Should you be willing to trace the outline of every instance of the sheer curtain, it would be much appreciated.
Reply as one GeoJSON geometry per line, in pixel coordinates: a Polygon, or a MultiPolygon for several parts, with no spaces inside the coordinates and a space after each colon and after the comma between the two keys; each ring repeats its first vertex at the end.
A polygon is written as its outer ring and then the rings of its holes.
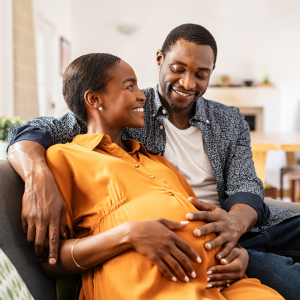
{"type": "Polygon", "coordinates": [[[26,120],[39,116],[36,69],[35,44],[32,10],[32,4],[31,0],[13,0],[13,37],[14,59],[14,114],[21,117],[21,119],[26,120]]]}

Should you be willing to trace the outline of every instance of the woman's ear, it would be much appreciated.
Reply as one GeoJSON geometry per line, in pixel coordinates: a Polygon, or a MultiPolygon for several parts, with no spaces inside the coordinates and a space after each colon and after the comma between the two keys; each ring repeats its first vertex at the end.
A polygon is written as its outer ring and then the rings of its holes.
{"type": "Polygon", "coordinates": [[[85,102],[90,108],[97,109],[98,111],[99,107],[102,107],[102,101],[100,97],[96,92],[89,90],[87,91],[86,91],[84,96],[85,102]]]}

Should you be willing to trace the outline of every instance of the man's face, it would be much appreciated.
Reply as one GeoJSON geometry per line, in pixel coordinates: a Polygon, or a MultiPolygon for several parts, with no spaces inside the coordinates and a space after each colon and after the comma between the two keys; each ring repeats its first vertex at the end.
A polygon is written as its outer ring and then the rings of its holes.
{"type": "Polygon", "coordinates": [[[210,79],[211,74],[214,68],[214,56],[212,48],[207,45],[197,45],[182,39],[177,41],[175,45],[171,49],[163,59],[160,49],[157,53],[157,64],[160,70],[159,79],[159,90],[160,94],[168,103],[171,108],[177,111],[182,111],[191,107],[196,100],[205,93],[210,79]]]}

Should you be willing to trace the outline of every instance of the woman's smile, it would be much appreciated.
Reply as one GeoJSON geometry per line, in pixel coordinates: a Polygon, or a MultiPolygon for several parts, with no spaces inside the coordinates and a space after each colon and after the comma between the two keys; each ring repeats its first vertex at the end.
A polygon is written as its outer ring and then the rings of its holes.
{"type": "Polygon", "coordinates": [[[144,117],[145,113],[144,112],[144,108],[142,107],[136,107],[132,109],[132,112],[135,114],[137,114],[144,117]]]}

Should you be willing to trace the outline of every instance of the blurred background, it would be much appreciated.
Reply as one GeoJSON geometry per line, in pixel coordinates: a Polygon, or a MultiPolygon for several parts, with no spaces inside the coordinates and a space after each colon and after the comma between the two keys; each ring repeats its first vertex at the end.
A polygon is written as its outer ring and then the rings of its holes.
{"type": "MultiPolygon", "coordinates": [[[[93,52],[107,52],[117,55],[130,64],[136,72],[140,89],[158,84],[158,72],[155,61],[156,50],[160,49],[167,34],[175,27],[184,23],[197,23],[207,28],[215,38],[218,46],[218,59],[205,98],[240,107],[254,133],[292,134],[300,131],[300,35],[300,0],[214,0],[210,1],[200,0],[150,0],[113,0],[109,1],[93,0],[0,0],[0,116],[18,116],[25,121],[40,115],[59,117],[68,111],[62,96],[62,75],[65,68],[71,61],[81,55],[93,52]]],[[[279,188],[280,182],[280,169],[287,165],[286,151],[269,151],[266,162],[265,179],[271,186],[279,188]]],[[[288,180],[284,184],[288,188],[288,180]]]]}

